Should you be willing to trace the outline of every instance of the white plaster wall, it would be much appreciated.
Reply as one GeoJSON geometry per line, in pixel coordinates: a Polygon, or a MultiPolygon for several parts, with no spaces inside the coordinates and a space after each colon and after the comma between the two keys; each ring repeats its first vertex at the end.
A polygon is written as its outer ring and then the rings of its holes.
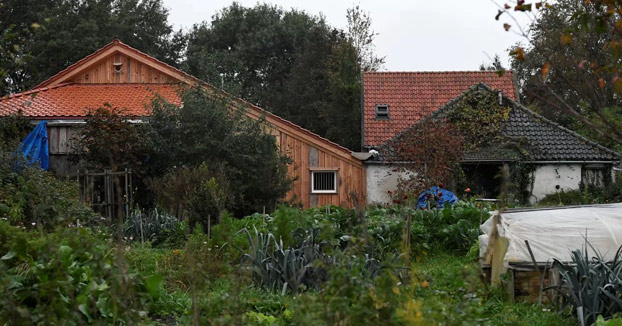
{"type": "Polygon", "coordinates": [[[388,193],[388,191],[396,191],[400,178],[404,179],[408,177],[410,173],[404,172],[397,172],[391,171],[395,168],[388,165],[369,164],[366,168],[367,194],[367,204],[382,204],[391,202],[391,198],[388,193]]]}
{"type": "Polygon", "coordinates": [[[558,191],[555,187],[559,185],[560,189],[566,191],[579,189],[579,185],[581,181],[581,164],[545,164],[543,165],[537,165],[534,172],[532,195],[530,200],[532,204],[537,202],[547,195],[558,191]]]}

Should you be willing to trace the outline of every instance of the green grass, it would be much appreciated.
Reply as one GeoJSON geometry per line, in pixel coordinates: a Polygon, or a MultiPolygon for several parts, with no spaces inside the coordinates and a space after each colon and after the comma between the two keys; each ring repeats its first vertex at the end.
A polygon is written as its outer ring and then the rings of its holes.
{"type": "Polygon", "coordinates": [[[466,257],[448,254],[438,254],[421,262],[413,263],[413,270],[414,280],[421,284],[414,292],[415,301],[420,302],[424,324],[429,325],[502,325],[549,326],[573,324],[570,320],[552,311],[551,307],[537,305],[528,303],[512,302],[505,298],[501,290],[483,283],[479,275],[479,269],[477,263],[470,261],[466,257]]]}

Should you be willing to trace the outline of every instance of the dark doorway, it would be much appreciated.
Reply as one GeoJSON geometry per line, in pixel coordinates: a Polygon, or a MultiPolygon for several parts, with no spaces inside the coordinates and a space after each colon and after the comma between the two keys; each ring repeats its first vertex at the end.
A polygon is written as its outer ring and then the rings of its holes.
{"type": "Polygon", "coordinates": [[[463,169],[466,179],[466,184],[465,186],[471,189],[471,194],[481,198],[495,199],[499,197],[502,181],[502,164],[498,163],[477,163],[473,164],[464,164],[463,169]]]}

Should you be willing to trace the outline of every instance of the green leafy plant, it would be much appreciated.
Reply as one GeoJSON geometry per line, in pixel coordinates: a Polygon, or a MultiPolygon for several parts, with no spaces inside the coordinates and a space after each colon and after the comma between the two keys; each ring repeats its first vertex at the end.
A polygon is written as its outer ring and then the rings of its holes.
{"type": "Polygon", "coordinates": [[[324,257],[320,249],[320,243],[317,244],[314,230],[311,230],[299,248],[285,247],[280,239],[278,242],[272,233],[261,233],[255,229],[253,234],[247,229],[241,230],[247,235],[250,246],[250,252],[244,255],[245,259],[250,263],[254,278],[257,283],[266,288],[274,290],[279,290],[283,293],[290,291],[295,293],[304,287],[317,285],[316,274],[312,268],[315,260],[324,257]]]}
{"type": "Polygon", "coordinates": [[[587,248],[589,242],[584,249],[571,251],[571,263],[565,263],[555,259],[552,266],[562,275],[560,284],[551,288],[557,293],[560,301],[560,310],[573,309],[582,325],[593,325],[599,316],[609,318],[622,311],[622,274],[622,247],[618,249],[612,261],[607,261],[598,253],[590,259],[587,248]]]}
{"type": "Polygon", "coordinates": [[[594,325],[597,326],[622,326],[622,318],[618,317],[616,317],[606,320],[602,317],[604,316],[598,316],[598,317],[594,325]]]}
{"type": "Polygon", "coordinates": [[[187,225],[172,215],[155,208],[156,209],[146,210],[135,209],[126,220],[123,227],[124,237],[130,241],[151,242],[153,246],[164,245],[178,247],[182,246],[187,237],[187,225]]]}
{"type": "Polygon", "coordinates": [[[0,254],[0,322],[14,324],[59,324],[63,323],[78,324],[131,324],[145,319],[144,308],[148,306],[149,302],[157,299],[161,282],[155,279],[149,279],[144,283],[134,275],[127,273],[122,255],[103,239],[94,235],[89,229],[72,227],[46,234],[29,233],[10,226],[5,222],[0,221],[0,237],[5,247],[0,254]]]}
{"type": "Polygon", "coordinates": [[[79,200],[78,191],[75,183],[56,179],[53,175],[36,167],[26,167],[16,173],[0,189],[0,216],[13,224],[26,228],[43,228],[51,230],[58,226],[66,227],[78,223],[85,225],[94,225],[99,223],[100,218],[87,206],[79,200]]]}
{"type": "Polygon", "coordinates": [[[622,202],[622,176],[618,173],[611,184],[601,187],[587,186],[581,189],[566,191],[562,189],[556,193],[547,195],[543,199],[539,201],[538,205],[547,206],[570,205],[580,205],[597,204],[622,202]]]}

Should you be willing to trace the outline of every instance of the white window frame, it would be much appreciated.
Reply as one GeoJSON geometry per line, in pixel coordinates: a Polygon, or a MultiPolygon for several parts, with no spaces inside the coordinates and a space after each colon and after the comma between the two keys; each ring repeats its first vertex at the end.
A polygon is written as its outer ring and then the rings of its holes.
{"type": "Polygon", "coordinates": [[[338,180],[338,169],[312,169],[311,172],[311,194],[334,194],[338,193],[338,187],[339,189],[338,180]],[[334,190],[315,190],[314,187],[314,181],[315,173],[327,173],[325,172],[330,172],[334,173],[334,186],[335,186],[334,190]]]}

